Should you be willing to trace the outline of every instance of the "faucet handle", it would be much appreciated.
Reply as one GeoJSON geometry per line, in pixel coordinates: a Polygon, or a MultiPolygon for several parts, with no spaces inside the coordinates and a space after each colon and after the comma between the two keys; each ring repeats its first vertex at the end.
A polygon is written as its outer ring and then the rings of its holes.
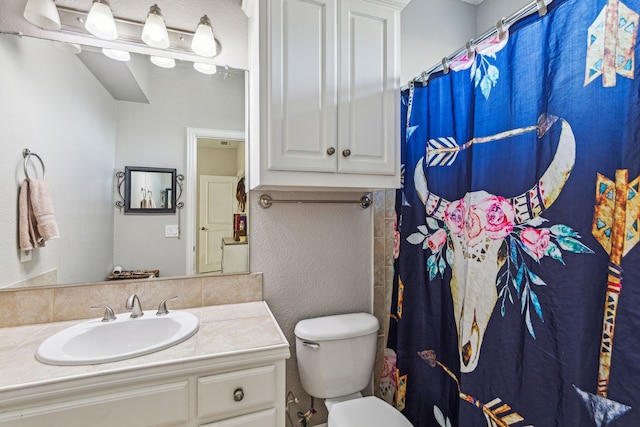
{"type": "Polygon", "coordinates": [[[109,322],[117,319],[111,307],[107,306],[92,306],[89,308],[94,309],[105,309],[104,315],[102,321],[103,322],[109,322]]]}
{"type": "Polygon", "coordinates": [[[169,298],[162,301],[161,302],[158,307],[158,312],[155,314],[159,316],[168,314],[169,312],[166,305],[167,302],[170,301],[178,299],[178,295],[173,297],[169,298]]]}

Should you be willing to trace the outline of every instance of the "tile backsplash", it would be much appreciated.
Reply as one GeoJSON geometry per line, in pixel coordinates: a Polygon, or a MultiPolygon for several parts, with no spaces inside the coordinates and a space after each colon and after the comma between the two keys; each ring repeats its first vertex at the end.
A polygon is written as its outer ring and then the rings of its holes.
{"type": "Polygon", "coordinates": [[[103,314],[100,310],[92,310],[90,306],[111,306],[116,313],[124,312],[126,299],[133,293],[138,295],[144,310],[155,310],[162,300],[175,296],[179,298],[168,303],[169,310],[224,304],[262,301],[262,273],[228,275],[205,275],[137,280],[123,280],[90,284],[62,285],[50,287],[9,290],[0,291],[0,327],[15,326],[99,317],[103,314]]]}

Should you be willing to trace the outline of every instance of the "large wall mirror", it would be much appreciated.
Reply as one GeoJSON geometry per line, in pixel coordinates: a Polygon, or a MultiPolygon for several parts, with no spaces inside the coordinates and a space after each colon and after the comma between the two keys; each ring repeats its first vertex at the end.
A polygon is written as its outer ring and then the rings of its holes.
{"type": "MultiPolygon", "coordinates": [[[[244,71],[221,67],[215,75],[199,74],[190,63],[179,61],[174,69],[155,67],[145,55],[133,54],[129,62],[123,63],[107,58],[97,48],[70,46],[48,40],[0,34],[0,81],[8,82],[0,99],[0,137],[3,153],[0,163],[0,190],[15,201],[22,178],[22,151],[26,146],[38,153],[47,165],[47,175],[60,236],[25,257],[16,249],[16,205],[7,202],[0,212],[0,257],[3,261],[3,274],[0,278],[0,289],[46,285],[105,281],[116,265],[128,270],[158,270],[161,278],[222,271],[223,238],[233,237],[232,219],[203,246],[202,221],[220,217],[217,206],[225,205],[224,218],[240,214],[236,189],[245,172],[244,124],[245,102],[244,71]],[[175,190],[168,181],[151,190],[155,209],[167,209],[164,215],[128,215],[113,206],[118,197],[115,173],[129,165],[173,169],[185,174],[184,191],[194,199],[182,209],[175,209],[166,199],[175,200],[175,190]],[[217,200],[209,210],[200,198],[224,192],[206,192],[220,185],[201,184],[202,176],[226,178],[229,199],[217,200]],[[200,129],[204,135],[200,142],[190,145],[189,129],[200,129]],[[209,256],[207,268],[198,267],[198,261],[209,256]],[[165,190],[165,202],[161,197],[158,193],[165,190]]],[[[142,209],[140,203],[145,185],[131,185],[131,210],[142,209]]]]}

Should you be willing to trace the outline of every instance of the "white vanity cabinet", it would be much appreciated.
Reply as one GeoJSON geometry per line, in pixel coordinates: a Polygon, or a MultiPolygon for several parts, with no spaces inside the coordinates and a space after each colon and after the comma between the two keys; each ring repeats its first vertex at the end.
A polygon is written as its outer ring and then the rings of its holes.
{"type": "Polygon", "coordinates": [[[340,189],[371,189],[398,188],[400,183],[399,108],[400,66],[400,12],[409,0],[273,0],[269,1],[245,0],[243,7],[249,18],[249,96],[250,188],[310,187],[340,189]]]}
{"type": "MultiPolygon", "coordinates": [[[[49,366],[37,362],[33,356],[33,345],[16,356],[23,360],[23,367],[0,366],[0,400],[0,427],[123,427],[127,426],[242,427],[285,427],[285,361],[290,355],[287,341],[264,302],[222,305],[204,311],[198,335],[170,349],[128,360],[91,366],[49,366]]],[[[13,351],[22,352],[22,346],[13,351]]]]}
{"type": "Polygon", "coordinates": [[[126,385],[112,386],[107,378],[100,378],[98,390],[88,385],[82,386],[75,390],[64,387],[60,397],[49,398],[47,393],[34,392],[29,398],[30,403],[21,405],[16,409],[0,413],[0,426],[21,427],[78,427],[149,426],[249,426],[256,427],[277,426],[278,416],[282,420],[280,396],[285,396],[284,387],[279,388],[279,375],[284,380],[284,365],[270,364],[249,368],[211,374],[211,369],[205,369],[202,373],[151,381],[136,377],[134,382],[127,381],[126,385]]]}

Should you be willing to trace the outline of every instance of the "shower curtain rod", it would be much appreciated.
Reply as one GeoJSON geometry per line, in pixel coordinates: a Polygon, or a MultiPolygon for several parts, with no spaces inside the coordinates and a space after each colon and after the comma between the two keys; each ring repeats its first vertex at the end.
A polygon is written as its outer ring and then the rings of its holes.
{"type": "Polygon", "coordinates": [[[401,90],[406,90],[411,82],[426,84],[430,75],[435,72],[440,71],[448,72],[448,62],[452,61],[466,53],[476,45],[487,40],[504,31],[505,25],[507,28],[519,20],[537,11],[543,17],[547,11],[547,6],[554,0],[534,0],[506,18],[502,18],[497,22],[496,26],[474,39],[469,40],[465,46],[452,54],[443,58],[441,62],[428,69],[412,79],[408,84],[402,87],[401,90]]]}

